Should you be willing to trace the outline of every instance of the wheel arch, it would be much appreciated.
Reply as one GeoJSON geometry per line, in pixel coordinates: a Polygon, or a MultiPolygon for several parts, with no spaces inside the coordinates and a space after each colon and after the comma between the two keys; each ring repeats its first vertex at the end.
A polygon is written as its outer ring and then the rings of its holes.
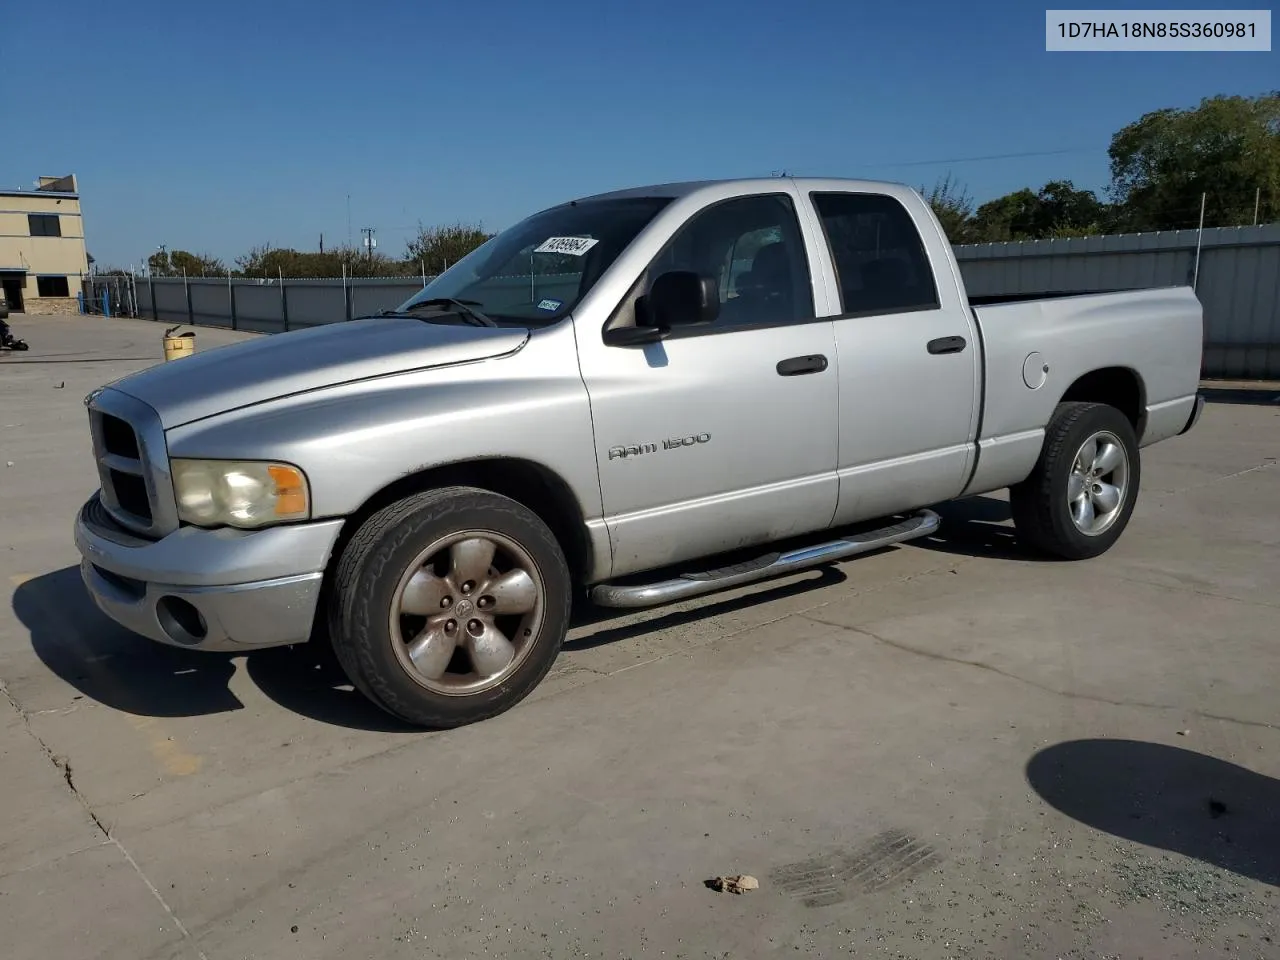
{"type": "Polygon", "coordinates": [[[1093,370],[1078,377],[1063,394],[1058,402],[1091,402],[1105,404],[1116,408],[1128,419],[1140,442],[1146,426],[1146,394],[1145,385],[1139,373],[1130,367],[1114,366],[1093,370]]]}
{"type": "Polygon", "coordinates": [[[471,486],[509,497],[533,511],[547,524],[561,547],[575,583],[583,583],[590,563],[590,546],[583,512],[568,483],[554,471],[543,465],[523,458],[507,457],[487,457],[432,466],[403,476],[379,489],[347,517],[331,555],[326,581],[352,536],[369,517],[390,504],[413,494],[445,486],[471,486]]]}

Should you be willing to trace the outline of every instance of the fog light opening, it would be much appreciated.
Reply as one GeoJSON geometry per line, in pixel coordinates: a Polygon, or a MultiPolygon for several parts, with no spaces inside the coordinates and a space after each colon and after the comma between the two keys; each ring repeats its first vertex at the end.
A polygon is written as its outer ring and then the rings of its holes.
{"type": "Polygon", "coordinates": [[[195,645],[204,640],[208,632],[207,623],[197,608],[186,600],[172,596],[164,596],[157,603],[156,610],[158,621],[168,637],[176,643],[187,645],[195,645]]]}

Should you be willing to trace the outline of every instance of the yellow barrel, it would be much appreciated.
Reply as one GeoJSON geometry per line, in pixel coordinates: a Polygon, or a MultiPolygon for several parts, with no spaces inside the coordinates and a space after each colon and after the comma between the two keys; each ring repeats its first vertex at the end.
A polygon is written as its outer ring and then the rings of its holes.
{"type": "Polygon", "coordinates": [[[188,332],[177,336],[165,335],[163,339],[164,359],[168,361],[177,359],[191,355],[194,351],[195,341],[195,332],[188,332]]]}

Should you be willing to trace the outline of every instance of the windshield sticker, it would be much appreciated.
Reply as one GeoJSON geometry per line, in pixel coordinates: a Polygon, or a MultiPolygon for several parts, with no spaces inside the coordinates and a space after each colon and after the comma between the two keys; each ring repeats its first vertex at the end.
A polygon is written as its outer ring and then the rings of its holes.
{"type": "Polygon", "coordinates": [[[586,253],[598,243],[598,239],[579,237],[551,237],[534,249],[533,253],[556,253],[580,256],[586,253]]]}
{"type": "Polygon", "coordinates": [[[559,309],[563,305],[561,300],[547,298],[540,301],[537,306],[537,309],[545,311],[549,311],[553,312],[559,309]]]}

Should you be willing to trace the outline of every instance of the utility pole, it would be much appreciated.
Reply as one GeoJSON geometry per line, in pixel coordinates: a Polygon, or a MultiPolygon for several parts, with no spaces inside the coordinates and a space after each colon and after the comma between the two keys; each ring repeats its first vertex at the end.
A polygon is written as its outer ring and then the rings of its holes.
{"type": "Polygon", "coordinates": [[[1204,226],[1205,210],[1207,193],[1202,192],[1202,200],[1201,204],[1193,274],[1193,291],[1198,289],[1198,277],[1200,262],[1202,238],[1204,226]]]}
{"type": "Polygon", "coordinates": [[[324,253],[324,243],[323,232],[321,232],[319,236],[319,253],[322,254],[324,253]]]}
{"type": "Polygon", "coordinates": [[[371,265],[373,251],[376,245],[374,238],[374,228],[370,227],[365,227],[360,230],[365,237],[364,243],[367,249],[368,259],[371,265]]]}

